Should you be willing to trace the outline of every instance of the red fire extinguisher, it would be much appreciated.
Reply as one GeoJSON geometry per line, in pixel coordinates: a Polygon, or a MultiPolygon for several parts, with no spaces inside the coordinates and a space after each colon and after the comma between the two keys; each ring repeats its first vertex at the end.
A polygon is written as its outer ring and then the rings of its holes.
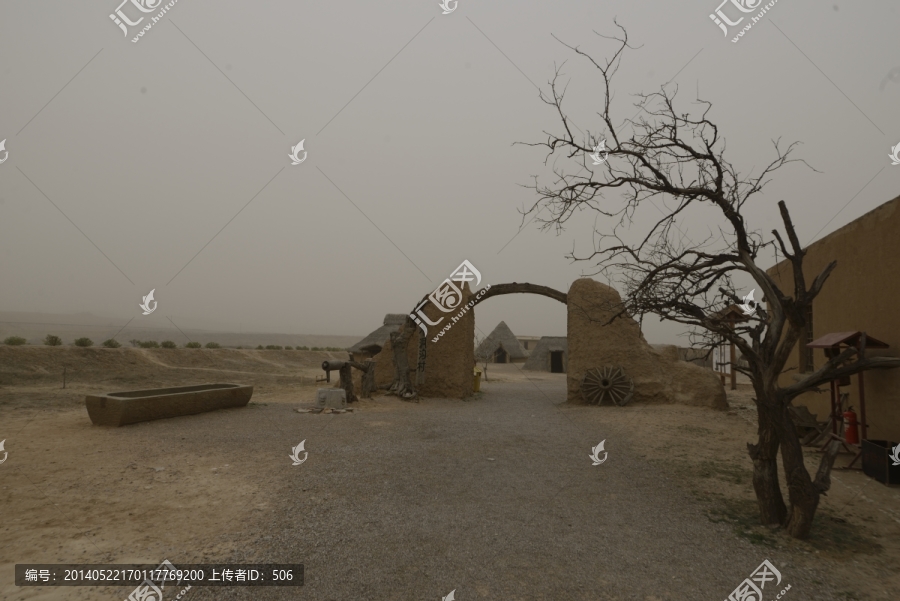
{"type": "Polygon", "coordinates": [[[857,414],[854,412],[852,407],[848,407],[848,410],[843,413],[844,423],[844,436],[847,443],[855,445],[859,445],[859,440],[857,414]]]}

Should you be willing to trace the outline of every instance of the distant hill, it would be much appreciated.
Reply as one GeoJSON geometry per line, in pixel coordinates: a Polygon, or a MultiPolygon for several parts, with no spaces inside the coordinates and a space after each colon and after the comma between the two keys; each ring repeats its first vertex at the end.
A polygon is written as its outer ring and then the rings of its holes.
{"type": "Polygon", "coordinates": [[[202,343],[216,342],[225,347],[241,346],[254,348],[258,345],[268,345],[347,348],[362,339],[364,335],[356,336],[230,332],[185,328],[178,329],[171,325],[148,325],[135,319],[123,329],[128,320],[100,317],[88,313],[68,314],[55,314],[0,311],[0,341],[10,336],[25,337],[31,345],[41,344],[46,335],[51,334],[61,337],[64,344],[71,345],[76,338],[89,337],[97,346],[103,341],[114,336],[123,346],[128,346],[128,341],[133,339],[162,341],[171,340],[182,346],[190,340],[202,343]]]}

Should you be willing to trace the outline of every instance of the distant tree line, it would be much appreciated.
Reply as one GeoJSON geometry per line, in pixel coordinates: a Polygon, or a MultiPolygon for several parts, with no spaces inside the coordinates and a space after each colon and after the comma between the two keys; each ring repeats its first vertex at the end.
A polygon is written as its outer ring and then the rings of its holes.
{"type": "MultiPolygon", "coordinates": [[[[255,350],[293,350],[316,351],[344,351],[345,349],[338,347],[319,347],[270,345],[264,346],[258,345],[255,350]]],[[[128,342],[135,348],[161,348],[172,349],[179,348],[177,344],[170,340],[165,340],[160,343],[156,341],[132,339],[128,342]]],[[[19,336],[10,336],[3,340],[3,345],[18,346],[27,345],[27,339],[19,336]]],[[[43,339],[43,344],[49,346],[59,346],[63,345],[62,337],[49,334],[43,339]]],[[[80,347],[90,347],[95,344],[90,338],[83,337],[73,340],[74,345],[80,347]]],[[[105,348],[120,348],[121,344],[113,338],[102,341],[101,346],[105,348]]],[[[184,345],[184,348],[204,348],[200,342],[190,341],[184,345]]],[[[204,347],[208,349],[217,349],[222,348],[218,342],[208,342],[204,347]]],[[[237,349],[245,348],[237,345],[237,349]]]]}

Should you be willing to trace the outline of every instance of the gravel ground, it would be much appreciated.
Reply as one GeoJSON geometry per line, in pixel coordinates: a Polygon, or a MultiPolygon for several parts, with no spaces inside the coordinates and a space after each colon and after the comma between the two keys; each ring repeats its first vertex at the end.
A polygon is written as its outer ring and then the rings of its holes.
{"type": "Polygon", "coordinates": [[[305,599],[326,601],[373,600],[440,600],[455,589],[455,600],[643,600],[723,599],[767,557],[783,574],[782,586],[768,586],[763,599],[772,598],[789,582],[788,601],[835,599],[826,576],[800,569],[774,551],[753,546],[723,525],[712,523],[658,467],[653,467],[633,445],[626,432],[636,424],[620,418],[631,408],[565,406],[565,376],[544,374],[539,381],[489,382],[471,402],[429,399],[415,405],[390,398],[364,402],[361,412],[338,415],[297,414],[289,404],[273,403],[240,416],[240,428],[222,428],[204,435],[203,445],[243,456],[229,459],[236,468],[252,460],[255,482],[274,504],[251,523],[235,524],[234,551],[230,556],[168,558],[174,562],[224,561],[304,563],[305,585],[299,588],[195,588],[188,592],[187,601],[305,599]],[[287,453],[303,439],[310,458],[301,466],[292,466],[287,453]],[[610,458],[600,466],[593,466],[588,453],[603,439],[610,458]]]}

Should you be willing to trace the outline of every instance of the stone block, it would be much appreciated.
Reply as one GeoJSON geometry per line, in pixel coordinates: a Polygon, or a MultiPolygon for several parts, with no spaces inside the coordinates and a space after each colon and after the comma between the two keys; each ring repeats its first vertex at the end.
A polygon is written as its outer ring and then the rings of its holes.
{"type": "Polygon", "coordinates": [[[339,388],[318,388],[316,396],[316,407],[324,408],[345,409],[347,405],[346,396],[346,390],[339,388]]]}

